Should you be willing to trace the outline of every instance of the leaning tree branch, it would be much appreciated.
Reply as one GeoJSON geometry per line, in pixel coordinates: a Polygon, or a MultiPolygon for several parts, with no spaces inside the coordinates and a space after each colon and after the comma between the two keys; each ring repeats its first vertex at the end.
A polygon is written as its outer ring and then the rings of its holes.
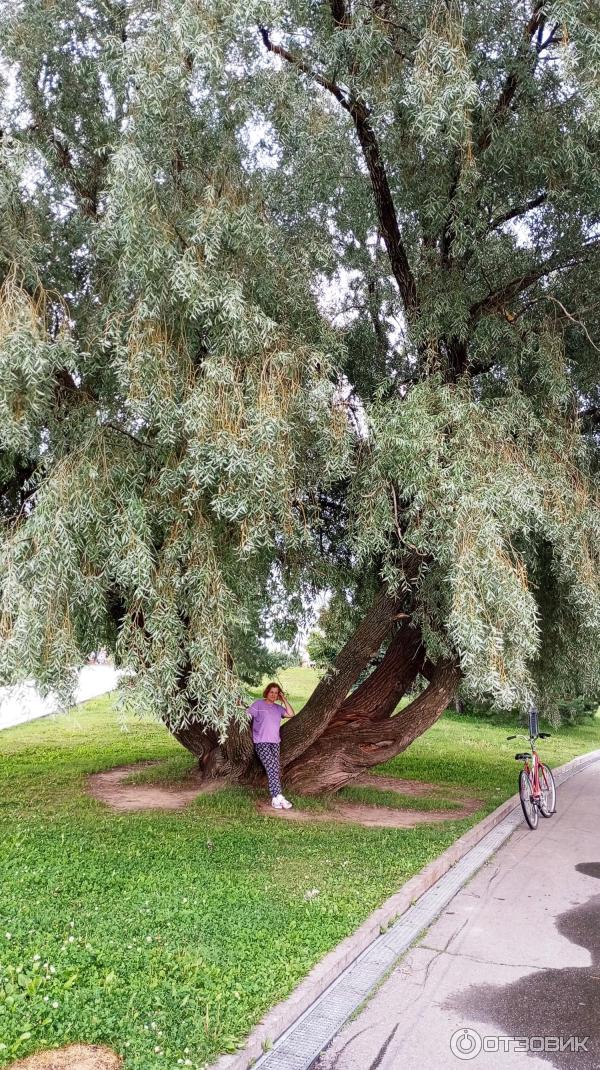
{"type": "Polygon", "coordinates": [[[284,47],[271,41],[269,30],[263,26],[258,26],[263,43],[268,51],[282,58],[288,63],[304,73],[332,94],[349,114],[352,114],[352,107],[348,92],[335,82],[325,77],[313,69],[311,65],[298,55],[292,53],[284,47]]]}
{"type": "MultiPolygon", "coordinates": [[[[305,74],[331,94],[351,117],[368,171],[381,232],[392,269],[407,315],[412,318],[417,312],[417,293],[416,284],[402,239],[395,207],[379,143],[372,125],[370,109],[364,101],[314,69],[309,63],[300,56],[273,42],[267,27],[259,26],[259,31],[265,48],[305,74]]],[[[345,8],[341,0],[334,0],[334,20],[338,26],[342,27],[345,8]]]]}
{"type": "Polygon", "coordinates": [[[407,706],[395,716],[386,720],[383,727],[380,721],[368,724],[361,729],[358,741],[360,749],[368,759],[361,764],[366,766],[378,764],[393,757],[403,750],[435,723],[454,696],[461,677],[461,671],[458,662],[453,659],[440,659],[433,668],[428,687],[407,706]]]}
{"type": "MultiPolygon", "coordinates": [[[[419,38],[409,26],[376,11],[373,3],[369,12],[369,16],[386,25],[390,26],[394,29],[398,30],[416,42],[418,42],[419,38]]],[[[382,9],[385,5],[381,4],[382,9]]]]}
{"type": "Polygon", "coordinates": [[[537,196],[522,204],[515,206],[494,218],[489,225],[488,229],[488,233],[496,229],[504,223],[516,218],[519,218],[547,201],[548,193],[545,191],[537,196]]]}
{"type": "MultiPolygon", "coordinates": [[[[496,311],[502,308],[517,296],[536,282],[556,271],[560,271],[583,264],[588,258],[583,252],[579,255],[574,255],[566,259],[554,256],[520,276],[512,279],[501,287],[473,304],[470,309],[470,318],[472,323],[476,322],[486,313],[496,311]]],[[[585,244],[583,250],[595,251],[600,245],[600,238],[585,244]]]]}
{"type": "Polygon", "coordinates": [[[127,437],[137,445],[151,449],[155,448],[155,444],[145,439],[141,439],[136,436],[126,429],[109,421],[99,425],[103,428],[109,429],[127,437]]]}
{"type": "Polygon", "coordinates": [[[558,305],[567,319],[577,326],[581,328],[590,344],[595,351],[600,353],[600,348],[594,341],[591,336],[585,323],[580,319],[574,316],[569,312],[561,301],[553,295],[549,294],[545,294],[544,297],[548,300],[553,302],[558,305]]]}
{"type": "MultiPolygon", "coordinates": [[[[476,144],[477,154],[483,153],[490,146],[494,128],[505,116],[511,105],[520,83],[520,75],[514,70],[507,75],[487,126],[481,132],[476,144]]],[[[440,249],[442,264],[448,264],[450,260],[450,253],[454,237],[453,223],[455,212],[454,200],[458,187],[462,170],[462,161],[456,163],[448,196],[449,210],[441,232],[440,249]]],[[[524,28],[524,46],[528,48],[532,38],[537,33],[542,34],[545,23],[545,17],[542,10],[545,0],[536,0],[532,15],[524,28]]],[[[536,60],[543,48],[554,42],[553,31],[546,41],[537,40],[536,60]]],[[[501,219],[496,225],[505,220],[501,219]]],[[[506,218],[514,218],[510,215],[506,218]]]]}
{"type": "MultiPolygon", "coordinates": [[[[481,132],[477,142],[477,150],[478,154],[484,153],[491,143],[493,132],[498,123],[503,120],[510,108],[521,81],[519,72],[513,69],[507,75],[495,105],[488,123],[481,132]]],[[[520,54],[517,58],[521,58],[523,47],[528,48],[533,37],[545,25],[545,16],[543,12],[545,0],[536,0],[531,16],[523,29],[523,43],[519,50],[520,54]]],[[[555,41],[551,34],[549,39],[541,46],[537,45],[535,59],[543,49],[555,41]]]]}
{"type": "Polygon", "coordinates": [[[382,587],[356,630],[339,652],[332,667],[320,681],[300,713],[285,725],[282,731],[282,764],[284,768],[306,750],[324,731],[344,701],[350,689],[373,655],[377,653],[393,627],[395,613],[399,610],[397,598],[389,593],[386,587],[382,587]]]}
{"type": "Polygon", "coordinates": [[[560,24],[556,23],[548,36],[543,40],[543,31],[544,23],[541,21],[538,33],[538,42],[536,46],[536,51],[538,55],[552,45],[555,44],[563,43],[564,39],[561,33],[557,33],[560,29],[560,24]]]}

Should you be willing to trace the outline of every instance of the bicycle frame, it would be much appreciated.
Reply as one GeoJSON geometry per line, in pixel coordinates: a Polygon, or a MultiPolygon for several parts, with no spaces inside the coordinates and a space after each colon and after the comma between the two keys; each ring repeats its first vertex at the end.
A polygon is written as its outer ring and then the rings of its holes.
{"type": "Polygon", "coordinates": [[[551,734],[539,731],[537,711],[533,707],[529,714],[529,731],[527,736],[521,733],[508,736],[507,740],[520,738],[526,740],[529,745],[529,750],[515,755],[515,758],[523,762],[523,767],[519,777],[519,793],[522,807],[527,824],[534,830],[538,826],[538,813],[547,818],[556,812],[556,792],[554,779],[551,770],[540,761],[536,747],[537,738],[547,739],[551,734]],[[548,799],[552,800],[552,809],[549,809],[548,799]],[[543,780],[542,786],[540,775],[543,780]]]}
{"type": "MultiPolygon", "coordinates": [[[[536,748],[537,735],[532,735],[526,736],[522,734],[517,734],[507,739],[520,738],[526,740],[529,744],[532,756],[531,763],[529,758],[524,759],[524,770],[530,778],[532,786],[532,795],[533,799],[538,807],[542,789],[539,776],[540,760],[536,748]]],[[[544,773],[545,787],[549,787],[544,773]]]]}
{"type": "Polygon", "coordinates": [[[535,745],[532,741],[531,745],[532,757],[532,765],[530,765],[529,759],[525,759],[524,764],[524,769],[531,779],[533,796],[536,801],[541,797],[541,790],[539,778],[539,769],[540,763],[538,755],[535,749],[535,745]]]}

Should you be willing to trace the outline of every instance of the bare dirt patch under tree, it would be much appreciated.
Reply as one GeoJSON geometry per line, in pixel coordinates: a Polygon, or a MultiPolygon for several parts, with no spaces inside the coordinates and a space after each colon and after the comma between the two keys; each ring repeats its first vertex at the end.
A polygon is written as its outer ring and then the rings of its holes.
{"type": "MultiPolygon", "coordinates": [[[[426,810],[335,800],[330,808],[323,811],[303,810],[297,807],[291,810],[276,810],[263,798],[256,804],[259,813],[294,821],[353,823],[368,827],[409,828],[422,823],[455,820],[470,816],[481,807],[481,799],[465,795],[457,787],[391,777],[365,775],[354,782],[354,786],[379,789],[417,798],[426,797],[454,803],[453,809],[436,809],[426,810]]],[[[184,808],[200,795],[213,792],[226,786],[225,782],[204,779],[199,773],[193,772],[182,781],[166,784],[127,783],[131,775],[155,763],[141,762],[134,765],[117,767],[88,777],[88,790],[92,796],[117,811],[136,811],[150,809],[176,810],[184,808]]]]}
{"type": "Polygon", "coordinates": [[[64,1048],[39,1052],[12,1064],[7,1070],[121,1070],[123,1064],[119,1056],[103,1046],[75,1044],[64,1048]]]}
{"type": "Polygon", "coordinates": [[[184,780],[170,784],[127,783],[127,779],[133,774],[157,763],[153,762],[140,762],[132,765],[120,766],[104,772],[89,775],[87,779],[88,791],[92,796],[115,810],[124,811],[135,811],[149,809],[173,810],[184,808],[201,794],[209,793],[223,787],[224,783],[204,780],[199,773],[192,772],[184,780]]]}

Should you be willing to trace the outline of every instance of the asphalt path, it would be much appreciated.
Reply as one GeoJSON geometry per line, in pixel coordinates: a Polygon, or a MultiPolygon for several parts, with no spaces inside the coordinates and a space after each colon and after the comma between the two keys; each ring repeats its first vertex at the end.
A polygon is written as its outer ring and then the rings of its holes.
{"type": "Polygon", "coordinates": [[[596,1070],[600,1067],[600,763],[594,763],[557,788],[557,812],[549,819],[540,818],[536,832],[522,825],[452,900],[445,911],[408,952],[358,1016],[341,1031],[315,1065],[318,1070],[436,1070],[469,1066],[477,1070],[596,1070]]]}

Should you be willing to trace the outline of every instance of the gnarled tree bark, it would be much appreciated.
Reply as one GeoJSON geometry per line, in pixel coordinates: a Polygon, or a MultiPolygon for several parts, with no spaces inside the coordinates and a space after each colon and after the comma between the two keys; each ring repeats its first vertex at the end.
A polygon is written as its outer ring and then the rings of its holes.
{"type": "MultiPolygon", "coordinates": [[[[382,587],[357,628],[339,653],[332,669],[320,681],[301,712],[285,725],[282,734],[282,764],[288,765],[298,758],[318,739],[341,708],[352,686],[395,627],[399,611],[399,600],[382,587]]],[[[216,732],[198,723],[172,733],[178,741],[199,759],[199,767],[206,776],[226,776],[247,782],[262,782],[264,773],[255,756],[249,729],[231,724],[226,742],[220,745],[216,732]]]]}
{"type": "Polygon", "coordinates": [[[428,687],[404,709],[395,716],[388,716],[383,722],[381,718],[352,721],[347,726],[347,732],[334,734],[326,733],[299,759],[285,770],[285,786],[301,794],[316,794],[336,791],[359,777],[365,770],[392,758],[403,751],[441,716],[454,695],[461,672],[455,662],[440,661],[436,666],[428,687]]]}
{"type": "MultiPolygon", "coordinates": [[[[282,733],[282,764],[286,787],[301,794],[315,794],[333,792],[356,779],[366,770],[400,753],[438,719],[453,698],[460,676],[458,665],[448,660],[433,664],[427,659],[420,632],[399,609],[399,601],[382,588],[359,626],[338,655],[333,669],[320,682],[301,712],[284,726],[282,733]],[[420,672],[429,679],[429,686],[404,709],[394,716],[398,702],[411,688],[420,672]],[[363,683],[350,693],[351,687],[391,633],[391,639],[382,661],[363,683]]],[[[230,727],[226,741],[220,745],[215,731],[194,725],[174,733],[179,742],[197,756],[203,775],[251,785],[262,784],[266,778],[254,752],[249,726],[235,724],[230,727]]]]}

